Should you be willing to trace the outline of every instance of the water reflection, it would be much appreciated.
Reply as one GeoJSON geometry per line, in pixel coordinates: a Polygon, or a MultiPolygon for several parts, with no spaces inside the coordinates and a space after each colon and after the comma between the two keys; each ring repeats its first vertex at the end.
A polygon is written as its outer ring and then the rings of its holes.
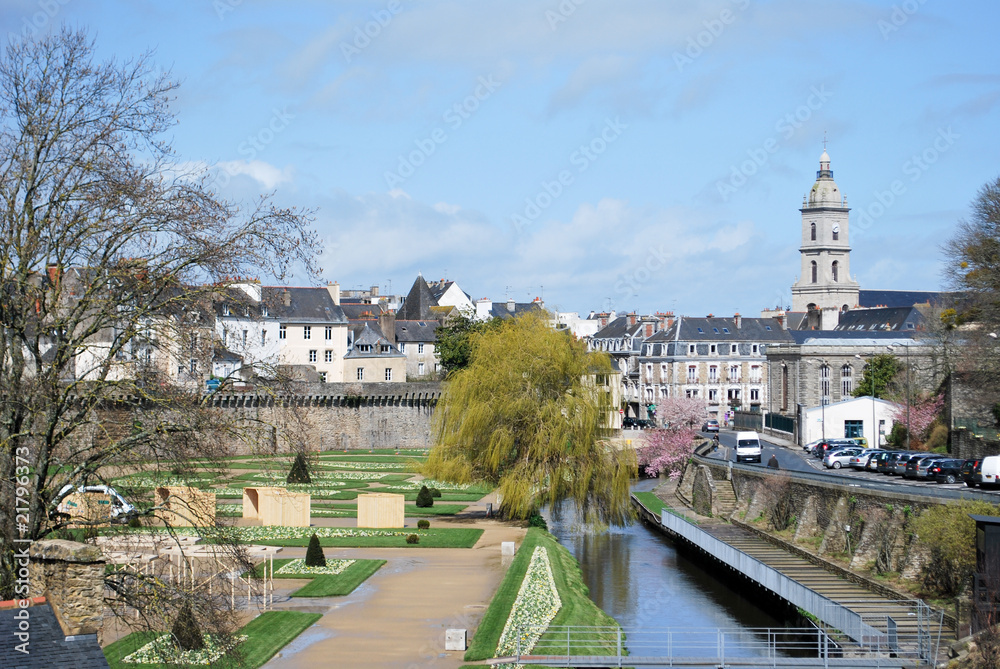
{"type": "MultiPolygon", "coordinates": [[[[591,533],[579,526],[574,509],[567,505],[546,514],[550,530],[579,561],[585,584],[589,587],[591,599],[625,628],[703,627],[708,628],[783,627],[785,623],[715,577],[700,560],[679,554],[670,539],[640,523],[599,533],[591,533]]],[[[635,489],[652,489],[657,481],[640,481],[635,489]]]]}

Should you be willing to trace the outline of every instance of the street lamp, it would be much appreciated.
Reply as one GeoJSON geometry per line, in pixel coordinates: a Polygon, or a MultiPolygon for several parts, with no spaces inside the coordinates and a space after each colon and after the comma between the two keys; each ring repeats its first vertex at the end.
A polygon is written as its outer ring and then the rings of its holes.
{"type": "Polygon", "coordinates": [[[906,380],[906,450],[910,450],[910,379],[909,344],[897,344],[893,345],[888,345],[887,348],[892,351],[895,346],[902,346],[905,350],[906,380]]]}
{"type": "Polygon", "coordinates": [[[812,362],[818,363],[821,365],[820,372],[821,376],[820,387],[821,420],[822,441],[826,442],[825,433],[825,413],[826,397],[823,386],[824,380],[822,376],[823,370],[827,365],[826,361],[817,359],[813,359],[812,362]]]}
{"type": "MultiPolygon", "coordinates": [[[[880,435],[878,429],[878,424],[876,418],[875,391],[873,374],[874,370],[869,361],[870,377],[872,386],[871,390],[872,406],[872,411],[873,421],[872,421],[874,445],[875,448],[880,448],[880,435]]],[[[855,354],[855,358],[859,360],[865,360],[860,354],[855,354]]]]}

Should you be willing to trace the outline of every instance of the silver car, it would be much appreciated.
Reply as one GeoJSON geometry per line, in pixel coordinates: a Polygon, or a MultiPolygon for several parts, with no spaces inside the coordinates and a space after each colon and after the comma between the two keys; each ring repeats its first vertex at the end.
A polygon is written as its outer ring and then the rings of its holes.
{"type": "Polygon", "coordinates": [[[870,457],[878,453],[882,449],[865,449],[851,457],[848,464],[851,468],[859,470],[866,470],[868,463],[870,457]]]}
{"type": "Polygon", "coordinates": [[[863,449],[857,448],[845,448],[828,453],[824,458],[823,463],[827,468],[839,469],[849,464],[851,457],[857,455],[863,449]]]}

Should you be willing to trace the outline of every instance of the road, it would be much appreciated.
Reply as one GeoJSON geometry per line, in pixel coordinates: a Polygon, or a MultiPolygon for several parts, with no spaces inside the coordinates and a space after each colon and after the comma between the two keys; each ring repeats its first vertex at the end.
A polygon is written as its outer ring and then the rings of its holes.
{"type": "MultiPolygon", "coordinates": [[[[842,484],[845,478],[873,482],[920,488],[924,492],[932,494],[936,491],[953,490],[966,490],[965,484],[960,482],[955,484],[938,484],[932,481],[921,481],[895,476],[887,476],[876,472],[858,471],[847,467],[839,470],[827,469],[820,460],[808,454],[799,447],[787,448],[762,439],[762,452],[761,463],[744,463],[753,466],[766,466],[772,454],[776,456],[781,470],[803,471],[826,475],[842,484]]],[[[719,435],[722,448],[709,456],[725,459],[728,454],[728,459],[735,461],[736,432],[721,430],[719,435]]],[[[1000,489],[981,489],[977,487],[975,491],[1000,496],[1000,489]]],[[[708,433],[702,433],[707,439],[715,435],[708,433]]]]}

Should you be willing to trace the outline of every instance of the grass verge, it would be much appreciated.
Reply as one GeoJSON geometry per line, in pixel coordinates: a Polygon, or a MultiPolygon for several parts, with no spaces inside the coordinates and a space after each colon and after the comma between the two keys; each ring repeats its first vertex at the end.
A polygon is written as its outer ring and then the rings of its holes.
{"type": "MultiPolygon", "coordinates": [[[[547,549],[554,579],[561,601],[561,609],[550,624],[560,626],[608,626],[617,627],[618,623],[589,599],[589,591],[582,579],[582,574],[575,558],[549,533],[538,528],[530,528],[485,614],[464,657],[464,661],[477,661],[494,657],[497,646],[536,546],[541,545],[547,549]]],[[[580,654],[605,654],[614,650],[614,643],[610,638],[606,640],[594,639],[595,647],[581,649],[580,654]]]]}
{"type": "Polygon", "coordinates": [[[642,505],[651,512],[659,516],[664,506],[663,501],[658,498],[653,492],[637,492],[633,494],[642,505]]]}
{"type": "MultiPolygon", "coordinates": [[[[262,614],[243,627],[237,634],[246,634],[248,638],[240,647],[240,657],[223,658],[213,663],[213,667],[226,668],[256,669],[264,664],[286,645],[321,618],[321,614],[315,614],[292,611],[270,611],[262,614]]],[[[125,664],[121,660],[159,635],[154,632],[135,632],[105,647],[104,652],[111,669],[164,669],[168,667],[188,667],[196,665],[157,664],[125,664]]]]}

